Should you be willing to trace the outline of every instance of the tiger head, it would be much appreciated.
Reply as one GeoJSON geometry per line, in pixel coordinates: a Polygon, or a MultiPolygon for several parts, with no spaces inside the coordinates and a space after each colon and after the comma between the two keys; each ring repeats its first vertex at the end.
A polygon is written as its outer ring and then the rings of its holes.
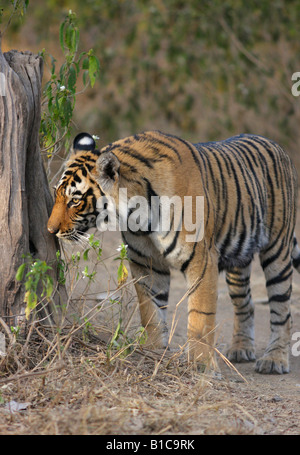
{"type": "Polygon", "coordinates": [[[86,133],[80,133],[74,140],[73,148],[74,150],[66,164],[65,169],[60,180],[55,188],[55,203],[47,225],[48,231],[63,240],[72,241],[78,241],[84,232],[91,228],[96,226],[96,219],[98,214],[97,207],[97,201],[101,196],[105,196],[104,190],[107,186],[107,181],[113,182],[112,178],[106,179],[112,173],[117,174],[111,167],[111,160],[107,161],[106,153],[102,156],[99,151],[95,149],[95,142],[92,136],[86,133]]]}

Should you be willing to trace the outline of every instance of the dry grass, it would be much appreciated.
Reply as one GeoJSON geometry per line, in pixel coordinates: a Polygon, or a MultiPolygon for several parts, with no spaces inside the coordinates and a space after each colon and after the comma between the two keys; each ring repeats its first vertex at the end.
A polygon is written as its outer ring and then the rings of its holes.
{"type": "Polygon", "coordinates": [[[11,336],[7,348],[6,356],[0,359],[0,434],[84,434],[123,435],[144,434],[148,435],[210,433],[252,433],[256,427],[255,419],[243,408],[229,398],[226,384],[209,376],[192,370],[180,353],[165,352],[161,353],[153,352],[138,345],[132,347],[132,353],[122,359],[122,350],[117,351],[109,360],[107,356],[107,345],[97,335],[84,333],[71,327],[65,329],[60,333],[54,334],[53,329],[34,322],[27,332],[27,336],[17,340],[11,336]],[[9,404],[13,401],[23,404],[25,409],[15,412],[10,409],[9,404]],[[224,427],[224,416],[227,423],[224,427]]]}
{"type": "MultiPolygon", "coordinates": [[[[252,364],[242,369],[244,377],[217,351],[217,358],[223,377],[196,371],[188,364],[184,346],[176,351],[154,352],[144,347],[134,335],[138,327],[136,306],[130,286],[125,286],[120,297],[123,302],[122,326],[126,335],[133,343],[108,348],[120,316],[119,305],[106,302],[95,302],[93,289],[77,288],[82,300],[70,300],[68,316],[64,315],[64,323],[60,329],[45,325],[35,320],[16,338],[0,317],[0,331],[6,334],[6,355],[0,358],[0,434],[29,435],[188,435],[211,434],[299,434],[300,407],[295,405],[299,391],[298,384],[293,384],[293,378],[251,376],[252,364]],[[23,405],[23,409],[13,412],[13,402],[23,405]]],[[[99,274],[101,283],[94,283],[96,289],[101,289],[100,285],[107,287],[108,280],[103,278],[103,272],[99,274]]],[[[172,334],[177,323],[176,312],[181,304],[179,300],[170,326],[172,334]]],[[[111,279],[110,288],[115,289],[111,279]]]]}

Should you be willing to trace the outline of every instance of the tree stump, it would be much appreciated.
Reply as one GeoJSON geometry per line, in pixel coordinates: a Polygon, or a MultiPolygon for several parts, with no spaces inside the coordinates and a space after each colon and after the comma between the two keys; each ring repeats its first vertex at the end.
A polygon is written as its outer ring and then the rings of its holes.
{"type": "MultiPolygon", "coordinates": [[[[13,50],[3,54],[0,47],[0,72],[1,76],[0,99],[0,252],[0,316],[10,325],[17,325],[19,316],[24,315],[24,286],[15,277],[17,269],[23,262],[22,255],[30,252],[34,257],[45,261],[49,264],[56,259],[56,252],[59,246],[55,237],[49,234],[46,227],[53,203],[39,147],[39,132],[41,116],[41,89],[43,70],[43,62],[40,57],[29,52],[19,52],[13,50]]],[[[66,296],[65,289],[58,285],[55,300],[57,304],[61,295],[66,296]]],[[[56,271],[53,270],[54,286],[56,283],[56,271]]]]}

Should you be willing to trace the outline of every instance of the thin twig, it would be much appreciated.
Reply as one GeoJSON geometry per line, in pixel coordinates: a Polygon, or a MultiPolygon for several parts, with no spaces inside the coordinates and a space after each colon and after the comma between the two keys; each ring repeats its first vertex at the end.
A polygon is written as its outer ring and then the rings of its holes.
{"type": "Polygon", "coordinates": [[[8,337],[11,343],[12,343],[16,340],[15,339],[10,330],[8,326],[4,320],[0,317],[0,323],[8,337]]]}
{"type": "Polygon", "coordinates": [[[58,140],[49,146],[43,149],[41,149],[41,152],[45,152],[50,149],[55,147],[58,143],[62,141],[67,133],[67,131],[65,131],[65,132],[58,140]]]}
{"type": "Polygon", "coordinates": [[[36,372],[32,372],[21,374],[16,374],[7,378],[1,379],[0,380],[0,384],[2,384],[9,383],[13,381],[17,381],[30,378],[31,377],[45,376],[48,374],[61,369],[65,366],[64,365],[61,361],[58,365],[50,369],[36,372]]]}

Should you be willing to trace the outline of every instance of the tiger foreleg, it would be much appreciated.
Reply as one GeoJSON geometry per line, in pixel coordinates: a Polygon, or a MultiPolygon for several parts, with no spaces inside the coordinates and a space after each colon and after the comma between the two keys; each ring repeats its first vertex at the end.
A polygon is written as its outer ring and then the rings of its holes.
{"type": "Polygon", "coordinates": [[[132,260],[130,265],[133,277],[137,280],[135,286],[138,298],[141,321],[142,326],[145,328],[147,334],[146,345],[152,348],[165,348],[168,343],[168,331],[166,321],[167,308],[170,282],[170,274],[168,270],[164,269],[153,268],[148,264],[138,263],[132,260]]]}
{"type": "Polygon", "coordinates": [[[168,343],[168,330],[166,322],[167,305],[166,301],[160,305],[159,305],[154,296],[149,295],[149,291],[141,284],[137,283],[135,286],[139,302],[139,307],[142,326],[146,329],[147,336],[146,345],[151,348],[156,349],[165,348],[168,343]]]}
{"type": "Polygon", "coordinates": [[[200,259],[196,256],[185,272],[189,288],[188,309],[188,321],[189,361],[197,365],[205,368],[210,367],[213,362],[215,362],[214,349],[216,318],[217,294],[218,270],[216,255],[212,251],[207,250],[200,259]]]}

